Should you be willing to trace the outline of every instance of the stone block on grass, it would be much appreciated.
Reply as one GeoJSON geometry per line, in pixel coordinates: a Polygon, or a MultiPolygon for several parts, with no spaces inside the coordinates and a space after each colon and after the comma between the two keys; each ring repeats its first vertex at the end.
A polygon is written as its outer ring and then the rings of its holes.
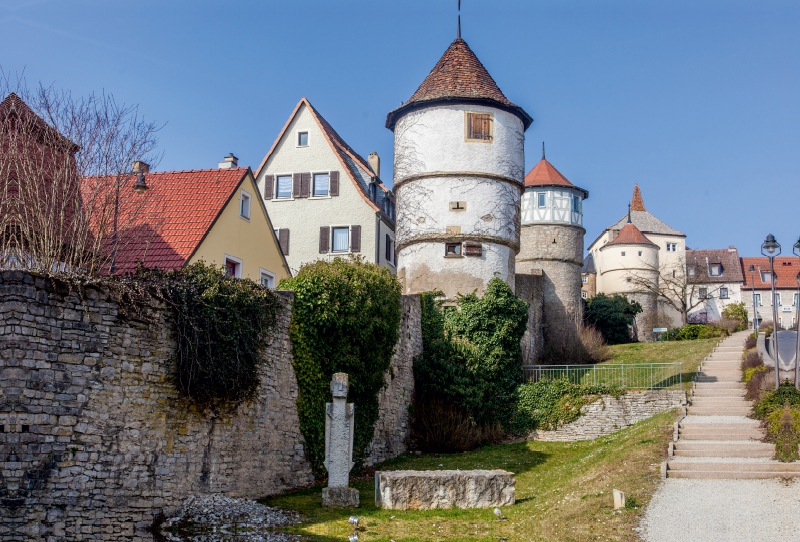
{"type": "Polygon", "coordinates": [[[322,491],[322,500],[323,506],[333,508],[358,508],[360,503],[359,494],[357,489],[349,487],[325,487],[322,491]]]}
{"type": "Polygon", "coordinates": [[[444,508],[489,508],[514,504],[515,500],[515,479],[513,473],[500,470],[469,470],[415,471],[406,470],[402,471],[380,471],[375,473],[375,492],[376,506],[380,508],[405,510],[412,509],[422,510],[444,508]]]}

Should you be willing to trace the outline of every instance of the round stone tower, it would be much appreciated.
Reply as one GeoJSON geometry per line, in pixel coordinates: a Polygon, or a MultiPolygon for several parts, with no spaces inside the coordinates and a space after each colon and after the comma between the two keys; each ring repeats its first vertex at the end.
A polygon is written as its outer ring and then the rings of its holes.
{"type": "Polygon", "coordinates": [[[542,158],[524,178],[524,190],[521,203],[521,249],[516,259],[517,272],[526,273],[541,270],[543,277],[543,307],[544,345],[561,353],[567,353],[574,342],[578,323],[582,318],[581,285],[581,269],[583,262],[583,248],[585,230],[583,226],[583,201],[588,198],[588,191],[575,186],[544,158],[544,151],[542,158]]]}
{"type": "Polygon", "coordinates": [[[394,187],[397,213],[396,228],[397,272],[405,293],[441,290],[450,301],[459,293],[482,292],[490,279],[497,276],[514,288],[515,258],[520,246],[519,200],[523,186],[524,164],[524,133],[533,120],[523,109],[508,100],[465,41],[459,37],[453,42],[408,102],[388,114],[386,125],[395,135],[394,187]]]}
{"type": "Polygon", "coordinates": [[[657,311],[657,293],[643,291],[641,284],[657,284],[659,272],[659,246],[650,241],[628,218],[629,222],[621,228],[616,237],[600,248],[604,265],[601,271],[603,283],[607,286],[608,291],[625,294],[629,300],[639,302],[644,310],[636,318],[638,340],[652,340],[652,329],[646,324],[657,311]]]}

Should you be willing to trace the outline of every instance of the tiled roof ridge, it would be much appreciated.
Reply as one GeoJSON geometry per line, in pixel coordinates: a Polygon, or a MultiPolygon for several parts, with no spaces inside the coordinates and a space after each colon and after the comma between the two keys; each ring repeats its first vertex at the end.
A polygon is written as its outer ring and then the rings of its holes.
{"type": "Polygon", "coordinates": [[[506,97],[488,71],[468,45],[462,38],[458,37],[448,47],[418,88],[407,101],[387,115],[386,127],[391,129],[402,111],[410,109],[416,105],[445,100],[489,101],[496,104],[512,112],[522,120],[525,130],[533,120],[520,106],[513,103],[506,97]]]}
{"type": "Polygon", "coordinates": [[[616,238],[605,244],[602,248],[614,245],[645,245],[659,247],[651,241],[632,223],[627,223],[619,232],[616,238]]]}
{"type": "Polygon", "coordinates": [[[559,170],[543,157],[525,176],[524,181],[525,186],[563,185],[573,187],[576,186],[568,180],[559,170]],[[545,175],[546,179],[542,178],[545,175]]]}

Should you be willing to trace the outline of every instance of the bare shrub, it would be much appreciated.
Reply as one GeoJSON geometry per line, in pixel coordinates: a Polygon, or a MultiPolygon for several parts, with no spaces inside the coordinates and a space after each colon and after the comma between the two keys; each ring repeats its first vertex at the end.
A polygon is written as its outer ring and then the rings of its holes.
{"type": "Polygon", "coordinates": [[[587,360],[590,360],[590,363],[598,363],[612,358],[612,351],[606,343],[601,333],[594,326],[587,324],[581,324],[578,330],[578,336],[585,353],[587,360]]]}
{"type": "Polygon", "coordinates": [[[762,355],[755,351],[750,351],[747,355],[742,362],[741,367],[742,371],[764,365],[762,355]]]}
{"type": "Polygon", "coordinates": [[[770,375],[774,372],[774,368],[769,367],[762,371],[756,371],[750,379],[745,385],[746,392],[745,397],[746,399],[755,401],[759,400],[764,392],[770,389],[774,389],[774,377],[770,375]]]}
{"type": "Polygon", "coordinates": [[[549,330],[544,347],[542,356],[544,364],[592,364],[607,360],[612,357],[612,353],[600,331],[595,326],[582,322],[578,317],[573,316],[570,326],[549,330]]]}
{"type": "Polygon", "coordinates": [[[748,335],[748,336],[745,341],[744,346],[745,350],[750,350],[756,348],[757,344],[757,340],[755,336],[753,335],[748,335]]]}
{"type": "Polygon", "coordinates": [[[740,323],[738,320],[734,320],[726,318],[721,318],[718,322],[714,322],[716,326],[724,328],[728,331],[729,334],[734,332],[738,330],[740,323]]]}
{"type": "Polygon", "coordinates": [[[503,435],[502,430],[498,424],[477,425],[466,411],[440,397],[428,397],[422,402],[416,403],[414,407],[414,420],[411,437],[420,450],[431,453],[450,453],[473,450],[488,443],[496,443],[500,441],[503,435]]]}

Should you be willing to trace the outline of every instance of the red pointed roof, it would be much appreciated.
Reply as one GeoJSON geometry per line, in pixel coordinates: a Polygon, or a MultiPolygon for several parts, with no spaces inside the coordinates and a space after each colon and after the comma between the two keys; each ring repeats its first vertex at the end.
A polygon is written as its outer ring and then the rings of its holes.
{"type": "Polygon", "coordinates": [[[547,186],[562,186],[574,188],[581,190],[584,194],[584,199],[588,198],[588,191],[577,187],[572,183],[562,174],[548,161],[543,157],[527,174],[524,179],[524,186],[528,187],[547,186]]]}
{"type": "Polygon", "coordinates": [[[633,194],[631,202],[631,211],[646,211],[643,201],[641,191],[637,183],[634,188],[633,194]]]}
{"type": "Polygon", "coordinates": [[[520,107],[508,100],[484,66],[462,38],[458,37],[448,48],[420,86],[407,102],[387,115],[386,127],[392,129],[399,118],[411,110],[443,102],[461,102],[484,103],[513,113],[522,120],[525,130],[534,120],[520,107]]]}
{"type": "Polygon", "coordinates": [[[627,223],[619,232],[615,239],[605,244],[601,249],[604,248],[615,245],[645,245],[659,247],[655,243],[651,242],[636,226],[631,223],[627,223]]]}

